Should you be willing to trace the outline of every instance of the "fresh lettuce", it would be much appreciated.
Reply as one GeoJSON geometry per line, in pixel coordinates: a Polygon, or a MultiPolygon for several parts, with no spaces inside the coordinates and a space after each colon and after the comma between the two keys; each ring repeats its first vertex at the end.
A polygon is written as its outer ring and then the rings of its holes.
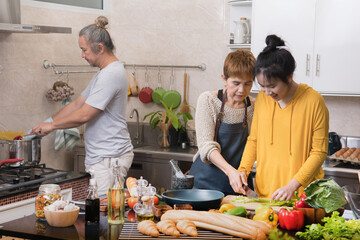
{"type": "Polygon", "coordinates": [[[340,217],[338,212],[334,211],[331,217],[326,217],[322,220],[325,224],[323,226],[319,224],[315,224],[307,225],[305,232],[296,232],[296,239],[305,240],[323,240],[321,239],[330,240],[343,240],[347,239],[356,240],[360,240],[360,220],[356,220],[354,219],[346,221],[343,217],[340,217]]]}
{"type": "Polygon", "coordinates": [[[309,205],[314,208],[324,208],[326,213],[329,213],[345,205],[346,203],[345,194],[342,188],[332,179],[321,179],[314,181],[305,189],[305,193],[306,197],[305,202],[309,205]]]}

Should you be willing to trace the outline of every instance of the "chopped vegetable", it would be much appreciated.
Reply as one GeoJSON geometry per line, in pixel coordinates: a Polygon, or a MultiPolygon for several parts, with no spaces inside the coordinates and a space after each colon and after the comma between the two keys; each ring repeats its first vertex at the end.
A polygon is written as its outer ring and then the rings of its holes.
{"type": "Polygon", "coordinates": [[[220,213],[225,213],[234,208],[236,207],[232,204],[225,203],[227,204],[222,204],[219,210],[220,213]]]}
{"type": "Polygon", "coordinates": [[[295,202],[295,207],[300,208],[310,208],[310,207],[305,201],[306,197],[305,193],[302,193],[299,198],[296,190],[295,195],[298,200],[296,201],[295,202]]]}
{"type": "Polygon", "coordinates": [[[241,206],[237,207],[231,209],[226,212],[226,214],[242,217],[247,217],[247,212],[245,208],[241,206]]]}
{"type": "Polygon", "coordinates": [[[305,202],[310,206],[314,208],[324,208],[326,213],[329,213],[345,205],[346,203],[345,194],[342,188],[332,179],[321,179],[314,181],[305,189],[305,193],[306,197],[305,202]]]}
{"type": "Polygon", "coordinates": [[[255,214],[254,218],[253,216],[253,220],[258,220],[266,222],[275,227],[277,224],[278,220],[278,216],[274,211],[272,208],[261,208],[263,209],[259,209],[257,214],[255,214]]]}
{"type": "Polygon", "coordinates": [[[293,207],[295,203],[295,200],[286,201],[282,200],[274,200],[262,198],[260,199],[254,199],[242,196],[237,196],[231,201],[238,203],[250,203],[254,202],[261,203],[264,205],[271,207],[272,206],[284,206],[293,207]]]}
{"type": "Polygon", "coordinates": [[[340,217],[338,212],[334,211],[331,217],[326,217],[322,220],[325,224],[323,226],[319,224],[315,224],[307,225],[305,232],[296,232],[296,238],[302,240],[310,240],[331,239],[343,239],[341,240],[349,239],[356,240],[360,239],[360,220],[356,220],[354,219],[346,221],[343,217],[340,217]]]}
{"type": "Polygon", "coordinates": [[[300,230],[304,225],[304,216],[302,212],[297,210],[289,211],[289,210],[285,208],[281,208],[278,214],[279,222],[281,228],[288,230],[300,230]]]}

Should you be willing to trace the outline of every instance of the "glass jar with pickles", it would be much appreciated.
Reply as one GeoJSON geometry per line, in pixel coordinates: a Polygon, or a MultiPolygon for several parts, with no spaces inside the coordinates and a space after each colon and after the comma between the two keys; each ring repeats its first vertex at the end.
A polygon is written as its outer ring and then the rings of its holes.
{"type": "Polygon", "coordinates": [[[59,185],[55,184],[44,184],[39,187],[39,193],[35,200],[35,214],[37,218],[45,218],[44,211],[44,207],[45,207],[51,204],[55,201],[61,199],[60,191],[61,189],[59,185]]]}

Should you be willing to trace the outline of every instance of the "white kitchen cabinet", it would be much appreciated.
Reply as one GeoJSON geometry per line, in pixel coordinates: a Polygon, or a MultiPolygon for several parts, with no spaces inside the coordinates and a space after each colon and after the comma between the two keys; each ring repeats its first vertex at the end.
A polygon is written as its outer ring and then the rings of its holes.
{"type": "MultiPolygon", "coordinates": [[[[230,27],[229,32],[233,34],[235,29],[235,25],[234,21],[238,21],[243,17],[247,18],[251,29],[252,8],[252,1],[250,0],[231,0],[227,3],[230,5],[230,9],[229,26],[230,27]]],[[[235,50],[241,48],[248,49],[252,48],[250,43],[238,44],[231,44],[229,43],[228,46],[231,50],[235,50]]],[[[230,42],[230,34],[229,36],[229,42],[230,42]]]]}
{"type": "Polygon", "coordinates": [[[297,0],[274,0],[270,1],[264,0],[254,0],[252,5],[253,9],[253,18],[252,51],[256,57],[261,52],[266,45],[265,40],[266,36],[270,34],[275,34],[284,39],[295,59],[297,64],[294,76],[294,81],[305,83],[311,86],[322,94],[327,95],[360,95],[360,81],[356,80],[360,73],[360,67],[358,67],[357,57],[360,53],[360,45],[357,40],[360,36],[360,16],[355,12],[360,6],[360,2],[356,0],[309,0],[305,1],[297,0]]]}

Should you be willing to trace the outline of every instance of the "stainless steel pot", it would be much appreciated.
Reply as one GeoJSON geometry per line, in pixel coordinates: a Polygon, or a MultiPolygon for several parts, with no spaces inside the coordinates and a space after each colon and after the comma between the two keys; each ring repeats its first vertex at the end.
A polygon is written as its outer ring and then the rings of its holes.
{"type": "Polygon", "coordinates": [[[24,162],[14,162],[11,166],[15,167],[24,164],[36,165],[40,162],[41,156],[41,138],[36,138],[31,140],[0,140],[0,159],[24,159],[24,162]]]}

